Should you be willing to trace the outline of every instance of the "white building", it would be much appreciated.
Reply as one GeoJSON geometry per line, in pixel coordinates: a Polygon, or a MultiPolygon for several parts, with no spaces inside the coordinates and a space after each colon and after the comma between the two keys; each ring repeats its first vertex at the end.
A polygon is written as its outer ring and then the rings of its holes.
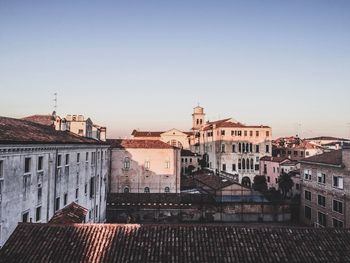
{"type": "Polygon", "coordinates": [[[231,177],[237,181],[246,185],[251,185],[255,175],[259,175],[259,161],[262,156],[271,156],[272,151],[271,146],[272,130],[269,126],[259,125],[245,125],[231,118],[209,122],[205,122],[205,113],[202,107],[196,106],[192,115],[193,119],[192,126],[194,133],[191,137],[191,151],[201,154],[206,161],[208,169],[227,175],[231,177]]]}
{"type": "Polygon", "coordinates": [[[89,210],[86,222],[105,222],[107,184],[109,164],[108,145],[95,140],[81,137],[69,132],[57,131],[51,127],[23,120],[0,117],[0,246],[6,241],[19,222],[37,222],[44,223],[48,222],[57,210],[62,208],[74,201],[89,210]]]}
{"type": "Polygon", "coordinates": [[[106,140],[111,146],[111,170],[110,193],[180,193],[180,182],[181,164],[180,149],[158,140],[106,140]]]}

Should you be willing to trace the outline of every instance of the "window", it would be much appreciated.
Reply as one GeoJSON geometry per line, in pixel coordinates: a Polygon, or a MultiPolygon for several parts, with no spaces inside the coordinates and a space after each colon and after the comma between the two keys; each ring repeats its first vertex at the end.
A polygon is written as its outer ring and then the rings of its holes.
{"type": "Polygon", "coordinates": [[[239,152],[242,152],[242,146],[240,142],[238,145],[239,146],[238,149],[239,147],[239,152]]]}
{"type": "Polygon", "coordinates": [[[222,144],[221,147],[221,152],[224,153],[225,153],[225,144],[222,144]]]}
{"type": "Polygon", "coordinates": [[[36,222],[40,221],[41,219],[41,206],[40,206],[36,208],[36,222]]]}
{"type": "Polygon", "coordinates": [[[144,190],[145,193],[150,193],[150,188],[149,187],[145,187],[144,190]]]}
{"type": "Polygon", "coordinates": [[[250,143],[250,152],[253,152],[253,145],[254,144],[250,143]]]}
{"type": "Polygon", "coordinates": [[[333,176],[333,187],[340,189],[343,189],[343,177],[341,176],[333,176]]]}
{"type": "Polygon", "coordinates": [[[79,188],[76,188],[75,193],[75,199],[78,200],[79,194],[79,188]]]}
{"type": "Polygon", "coordinates": [[[307,150],[306,152],[306,156],[309,156],[309,152],[307,150]]]}
{"type": "Polygon", "coordinates": [[[55,207],[55,211],[59,210],[60,208],[60,197],[58,197],[56,198],[55,207]]]}
{"type": "Polygon", "coordinates": [[[42,171],[43,169],[43,156],[39,156],[38,159],[37,165],[37,169],[38,171],[42,171]]]}
{"type": "Polygon", "coordinates": [[[192,163],[192,158],[191,159],[190,157],[189,162],[192,163]]]}
{"type": "Polygon", "coordinates": [[[124,160],[124,168],[125,170],[129,170],[130,168],[130,161],[129,157],[125,157],[124,160]]]}
{"type": "Polygon", "coordinates": [[[42,188],[41,184],[38,185],[37,194],[37,199],[38,203],[41,203],[42,201],[42,188]]]}
{"type": "Polygon", "coordinates": [[[78,135],[83,136],[84,131],[82,130],[84,129],[78,129],[78,135]]]}
{"type": "Polygon", "coordinates": [[[93,198],[95,194],[95,177],[91,177],[90,180],[90,198],[93,198]]]}
{"type": "Polygon", "coordinates": [[[325,196],[319,195],[318,196],[318,205],[324,207],[326,206],[326,200],[325,196]]]}
{"type": "Polygon", "coordinates": [[[26,223],[27,222],[29,221],[29,211],[25,212],[22,214],[22,222],[26,223]]]}
{"type": "MultiPolygon", "coordinates": [[[[170,162],[171,161],[167,160],[165,162],[165,168],[168,169],[170,168],[170,162]]],[[[191,159],[191,161],[192,161],[192,160],[191,159]]]]}
{"type": "Polygon", "coordinates": [[[240,136],[242,135],[242,131],[237,131],[237,135],[240,136]]]}
{"type": "Polygon", "coordinates": [[[335,200],[333,200],[333,211],[338,212],[338,213],[343,214],[343,202],[335,200]]]}
{"type": "Polygon", "coordinates": [[[270,182],[270,176],[267,176],[267,182],[270,182]]]}
{"type": "Polygon", "coordinates": [[[66,166],[69,165],[69,154],[66,154],[65,157],[65,164],[66,166]]]}
{"type": "Polygon", "coordinates": [[[304,212],[305,218],[311,220],[311,207],[307,206],[304,206],[304,212]]]}
{"type": "Polygon", "coordinates": [[[259,131],[256,131],[256,137],[259,137],[259,131]]]}
{"type": "Polygon", "coordinates": [[[226,171],[226,164],[222,164],[222,170],[225,171],[226,171]]]}
{"type": "Polygon", "coordinates": [[[81,162],[80,161],[80,153],[77,153],[76,160],[77,163],[81,162]]]}
{"type": "Polygon", "coordinates": [[[306,190],[305,189],[304,197],[305,195],[305,200],[307,200],[311,201],[311,192],[306,190]]]}
{"type": "Polygon", "coordinates": [[[238,159],[238,169],[241,170],[241,159],[238,159]]]}
{"type": "Polygon", "coordinates": [[[269,145],[266,145],[266,153],[269,153],[270,150],[269,145]]]}
{"type": "Polygon", "coordinates": [[[165,187],[164,191],[166,192],[164,193],[169,193],[170,192],[170,188],[169,187],[165,187]]]}
{"type": "Polygon", "coordinates": [[[259,153],[259,145],[256,145],[256,153],[259,153]]]}
{"type": "Polygon", "coordinates": [[[64,195],[64,204],[62,205],[66,206],[68,201],[68,195],[66,192],[64,195]]]}
{"type": "Polygon", "coordinates": [[[224,136],[225,134],[225,130],[221,130],[221,135],[224,136]]]}
{"type": "Polygon", "coordinates": [[[332,222],[333,220],[333,227],[336,228],[343,228],[344,226],[343,221],[341,221],[337,219],[333,218],[332,222]]]}
{"type": "Polygon", "coordinates": [[[233,153],[236,152],[236,148],[234,147],[237,145],[233,144],[232,147],[232,151],[233,153]]]}
{"type": "Polygon", "coordinates": [[[303,157],[304,156],[304,152],[302,151],[300,151],[300,156],[303,157]]]}
{"type": "Polygon", "coordinates": [[[57,167],[61,167],[62,159],[61,155],[58,155],[57,160],[57,167]]]}
{"type": "Polygon", "coordinates": [[[324,227],[326,227],[326,215],[324,213],[320,212],[318,212],[318,224],[324,227]]]}
{"type": "MultiPolygon", "coordinates": [[[[145,164],[145,169],[148,170],[150,169],[150,161],[146,161],[145,164]]],[[[186,161],[187,163],[187,158],[185,159],[186,161]]]]}
{"type": "Polygon", "coordinates": [[[249,131],[250,138],[251,137],[253,137],[253,131],[249,131]]]}
{"type": "Polygon", "coordinates": [[[255,171],[259,171],[259,164],[255,164],[255,171]]]}
{"type": "Polygon", "coordinates": [[[298,152],[297,151],[293,151],[294,156],[297,156],[298,154],[298,152]]]}
{"type": "Polygon", "coordinates": [[[273,167],[273,173],[275,173],[275,167],[273,167]]]}
{"type": "Polygon", "coordinates": [[[124,187],[123,193],[124,192],[125,193],[129,193],[130,192],[129,187],[124,187]]]}
{"type": "Polygon", "coordinates": [[[326,175],[323,173],[318,172],[317,175],[319,185],[320,184],[325,184],[326,179],[326,175]]]}
{"type": "Polygon", "coordinates": [[[24,170],[25,173],[30,173],[31,171],[31,158],[25,158],[25,170],[24,168],[25,172],[24,170]]]}
{"type": "Polygon", "coordinates": [[[3,170],[3,162],[4,161],[0,160],[0,179],[4,178],[3,177],[3,173],[4,175],[3,170]]]}
{"type": "Polygon", "coordinates": [[[266,137],[269,137],[270,136],[270,132],[268,131],[266,131],[266,137]]]}
{"type": "Polygon", "coordinates": [[[311,180],[311,174],[312,176],[311,171],[312,170],[305,169],[304,172],[304,179],[307,180],[311,180]]]}
{"type": "Polygon", "coordinates": [[[264,174],[268,173],[267,172],[267,164],[264,164],[264,174]]]}
{"type": "Polygon", "coordinates": [[[247,135],[247,131],[245,129],[244,134],[245,138],[247,135]]]}
{"type": "Polygon", "coordinates": [[[86,152],[86,156],[85,161],[88,162],[89,158],[89,154],[90,153],[86,152]]]}
{"type": "Polygon", "coordinates": [[[232,164],[232,171],[236,171],[236,164],[232,164]]]}

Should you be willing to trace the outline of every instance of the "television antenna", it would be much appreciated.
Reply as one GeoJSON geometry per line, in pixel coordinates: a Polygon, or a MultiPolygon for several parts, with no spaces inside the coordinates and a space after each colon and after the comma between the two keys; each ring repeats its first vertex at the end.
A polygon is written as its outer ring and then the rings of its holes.
{"type": "Polygon", "coordinates": [[[58,95],[56,91],[54,94],[54,100],[53,98],[54,104],[54,112],[57,113],[57,109],[58,105],[57,104],[58,100],[57,99],[57,95],[58,95]]]}

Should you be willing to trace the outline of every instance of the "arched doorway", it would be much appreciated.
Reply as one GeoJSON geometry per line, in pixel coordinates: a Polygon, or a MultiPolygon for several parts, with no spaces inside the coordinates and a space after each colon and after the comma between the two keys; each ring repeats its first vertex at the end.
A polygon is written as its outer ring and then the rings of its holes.
{"type": "Polygon", "coordinates": [[[249,177],[246,176],[242,178],[242,182],[241,182],[243,186],[250,187],[251,187],[251,181],[249,177]]]}

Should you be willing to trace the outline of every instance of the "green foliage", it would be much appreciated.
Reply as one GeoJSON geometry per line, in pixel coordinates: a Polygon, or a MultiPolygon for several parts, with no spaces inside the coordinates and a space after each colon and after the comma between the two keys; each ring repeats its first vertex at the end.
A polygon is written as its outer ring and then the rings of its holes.
{"type": "Polygon", "coordinates": [[[254,178],[253,185],[253,189],[257,191],[264,192],[267,190],[267,186],[266,177],[261,175],[256,175],[254,178]]]}
{"type": "Polygon", "coordinates": [[[283,173],[279,176],[278,181],[279,188],[282,192],[283,197],[285,198],[287,194],[292,188],[294,184],[292,179],[291,179],[290,175],[286,174],[287,173],[283,173]]]}

